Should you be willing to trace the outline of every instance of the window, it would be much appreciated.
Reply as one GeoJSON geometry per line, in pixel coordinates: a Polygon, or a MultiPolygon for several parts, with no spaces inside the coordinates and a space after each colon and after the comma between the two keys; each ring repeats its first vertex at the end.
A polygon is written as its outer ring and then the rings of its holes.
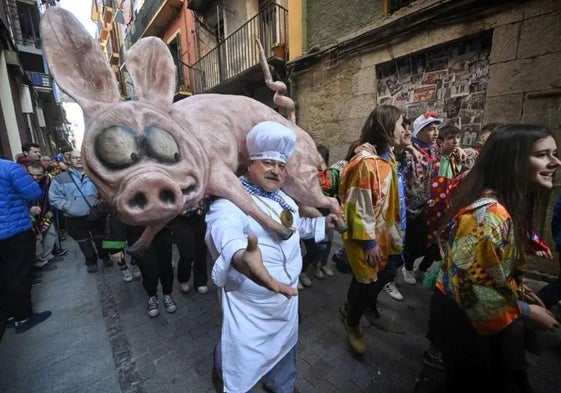
{"type": "Polygon", "coordinates": [[[177,34],[176,36],[168,45],[176,66],[177,67],[176,74],[176,84],[177,88],[181,87],[184,83],[183,70],[182,56],[181,45],[181,41],[180,34],[177,34]]]}

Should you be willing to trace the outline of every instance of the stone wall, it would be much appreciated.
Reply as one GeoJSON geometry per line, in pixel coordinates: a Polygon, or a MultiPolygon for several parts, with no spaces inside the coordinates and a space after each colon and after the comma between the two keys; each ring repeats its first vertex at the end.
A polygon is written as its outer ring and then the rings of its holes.
{"type": "MultiPolygon", "coordinates": [[[[487,94],[483,122],[527,122],[547,124],[561,138],[561,2],[553,0],[541,0],[514,4],[508,9],[467,22],[447,25],[431,25],[416,34],[383,47],[334,60],[325,55],[319,63],[293,75],[293,90],[297,105],[297,120],[300,126],[308,131],[317,142],[328,146],[331,150],[331,160],[336,161],[344,156],[350,142],[357,138],[365,118],[376,104],[377,84],[375,68],[378,64],[484,31],[493,30],[487,94]]],[[[312,42],[311,35],[314,15],[308,11],[308,42],[312,42]]],[[[548,225],[542,224],[551,222],[548,213],[540,226],[546,229],[545,237],[551,245],[548,225]]],[[[561,177],[558,176],[554,197],[561,191],[561,177]]],[[[541,271],[546,268],[538,264],[541,271]]],[[[557,268],[550,271],[555,274],[557,268]]]]}

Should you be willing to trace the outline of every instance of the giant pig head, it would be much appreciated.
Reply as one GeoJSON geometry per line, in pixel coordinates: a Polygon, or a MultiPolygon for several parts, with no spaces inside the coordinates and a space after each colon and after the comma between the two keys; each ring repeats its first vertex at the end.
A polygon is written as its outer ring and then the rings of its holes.
{"type": "Polygon", "coordinates": [[[208,179],[208,159],[200,145],[188,132],[190,125],[184,121],[180,124],[173,119],[170,113],[175,89],[175,65],[166,44],[158,38],[150,37],[140,40],[131,47],[126,56],[126,67],[132,78],[134,86],[134,99],[130,101],[121,101],[116,78],[99,46],[72,14],[58,7],[51,7],[42,18],[41,29],[45,54],[52,74],[59,86],[75,100],[83,109],[86,122],[86,129],[82,146],[82,154],[86,172],[96,185],[104,198],[114,205],[122,221],[132,225],[152,225],[165,223],[180,213],[185,208],[202,198],[208,179]]]}

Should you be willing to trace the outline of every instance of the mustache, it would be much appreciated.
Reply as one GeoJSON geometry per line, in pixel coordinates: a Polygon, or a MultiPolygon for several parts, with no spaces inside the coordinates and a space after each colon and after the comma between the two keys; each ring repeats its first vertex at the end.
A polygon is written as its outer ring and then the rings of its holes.
{"type": "Polygon", "coordinates": [[[271,172],[266,172],[264,176],[267,179],[278,180],[276,181],[280,180],[280,177],[278,175],[271,172]]]}

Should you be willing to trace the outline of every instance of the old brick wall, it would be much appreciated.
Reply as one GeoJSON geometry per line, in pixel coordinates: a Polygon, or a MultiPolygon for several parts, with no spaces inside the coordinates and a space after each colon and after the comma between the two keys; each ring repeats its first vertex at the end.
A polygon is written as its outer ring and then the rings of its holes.
{"type": "MultiPolygon", "coordinates": [[[[487,95],[483,122],[527,122],[548,124],[561,140],[561,2],[553,0],[539,0],[515,5],[498,13],[469,22],[443,26],[432,25],[412,36],[378,49],[330,61],[329,56],[323,56],[320,62],[305,70],[293,75],[292,85],[297,104],[297,119],[300,126],[309,131],[313,138],[331,149],[331,160],[336,161],[344,156],[350,142],[357,138],[365,118],[376,104],[376,65],[397,58],[488,30],[493,30],[487,95]]],[[[530,266],[554,275],[557,271],[557,264],[532,261],[530,266]]],[[[548,210],[537,230],[545,229],[544,238],[552,245],[548,225],[551,216],[548,210]]],[[[308,9],[308,36],[312,35],[313,18],[308,9]]],[[[555,198],[561,190],[561,177],[557,176],[557,185],[553,192],[555,198]]],[[[551,209],[551,203],[544,210],[551,209]]],[[[324,6],[331,1],[323,1],[324,6]]],[[[346,16],[351,11],[344,11],[346,16]]]]}

